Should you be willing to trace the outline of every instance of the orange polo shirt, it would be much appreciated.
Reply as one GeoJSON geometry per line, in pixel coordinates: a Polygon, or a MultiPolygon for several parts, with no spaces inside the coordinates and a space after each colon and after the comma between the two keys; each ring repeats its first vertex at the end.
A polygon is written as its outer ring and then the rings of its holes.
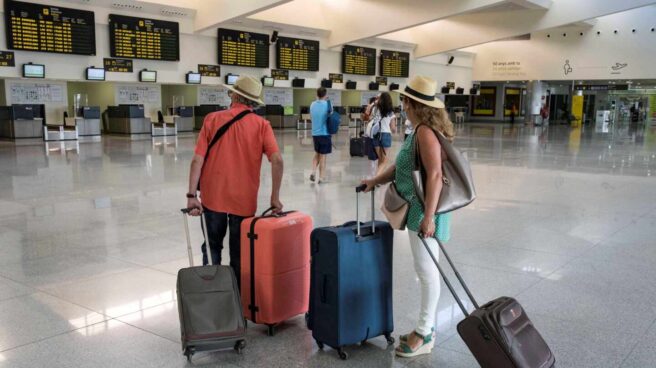
{"type": "MultiPolygon", "coordinates": [[[[262,160],[264,154],[270,159],[279,149],[269,121],[253,113],[247,115],[232,125],[214,146],[211,150],[202,170],[200,182],[201,192],[201,201],[206,208],[216,212],[221,212],[243,216],[252,216],[256,212],[262,160]]],[[[218,129],[248,107],[242,104],[233,104],[231,109],[212,113],[206,116],[198,138],[194,154],[205,157],[208,146],[218,129]]]]}

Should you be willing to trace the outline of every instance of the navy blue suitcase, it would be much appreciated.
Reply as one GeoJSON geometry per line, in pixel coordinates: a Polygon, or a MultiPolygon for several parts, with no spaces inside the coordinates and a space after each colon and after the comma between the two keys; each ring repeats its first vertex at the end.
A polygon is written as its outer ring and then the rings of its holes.
{"type": "MultiPolygon", "coordinates": [[[[350,222],[340,226],[317,228],[311,233],[311,274],[310,303],[307,323],[317,344],[321,348],[326,345],[338,350],[340,358],[347,359],[349,355],[343,350],[344,346],[362,343],[369,339],[384,335],[389,344],[394,344],[394,339],[391,335],[394,329],[393,321],[392,283],[393,231],[388,222],[374,221],[360,224],[358,211],[358,221],[350,222]]],[[[372,215],[374,197],[372,191],[372,215]]],[[[361,192],[361,186],[356,191],[361,192]]]]}

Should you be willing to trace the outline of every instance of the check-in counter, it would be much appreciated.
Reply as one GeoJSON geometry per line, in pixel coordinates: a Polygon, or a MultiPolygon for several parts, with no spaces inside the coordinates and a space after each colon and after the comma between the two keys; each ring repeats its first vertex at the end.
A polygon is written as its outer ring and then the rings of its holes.
{"type": "Polygon", "coordinates": [[[181,106],[169,109],[169,114],[171,115],[174,122],[177,128],[177,132],[190,132],[194,130],[194,123],[195,125],[194,116],[194,107],[190,106],[181,106]]]}
{"type": "Polygon", "coordinates": [[[0,138],[12,139],[31,138],[43,138],[44,112],[44,105],[15,104],[11,106],[6,106],[0,107],[0,138]]]}
{"type": "Polygon", "coordinates": [[[224,110],[227,108],[219,105],[200,105],[194,107],[194,129],[199,130],[202,128],[203,122],[207,115],[213,112],[224,110]]]}
{"type": "Polygon", "coordinates": [[[277,129],[284,129],[284,109],[282,105],[265,105],[266,112],[265,117],[271,124],[272,128],[277,129]]]}
{"type": "Polygon", "coordinates": [[[101,123],[100,121],[101,115],[99,106],[84,106],[80,107],[76,117],[75,118],[75,124],[77,127],[79,137],[80,136],[97,136],[101,135],[101,123]]]}
{"type": "Polygon", "coordinates": [[[121,105],[117,106],[108,106],[108,133],[113,134],[151,134],[151,122],[149,118],[145,118],[145,114],[143,105],[121,105]]]}

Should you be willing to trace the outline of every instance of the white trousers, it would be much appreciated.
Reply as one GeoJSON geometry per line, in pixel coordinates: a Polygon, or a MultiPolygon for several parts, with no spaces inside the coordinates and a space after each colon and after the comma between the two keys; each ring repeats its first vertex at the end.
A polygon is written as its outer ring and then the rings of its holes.
{"type": "MultiPolygon", "coordinates": [[[[435,320],[440,292],[441,287],[440,282],[440,274],[424,245],[418,237],[418,233],[408,229],[409,238],[414,261],[414,267],[420,283],[421,295],[421,300],[419,318],[415,331],[424,336],[430,334],[435,325],[435,320]]],[[[439,260],[439,247],[437,242],[433,237],[425,239],[435,257],[439,260]]]]}

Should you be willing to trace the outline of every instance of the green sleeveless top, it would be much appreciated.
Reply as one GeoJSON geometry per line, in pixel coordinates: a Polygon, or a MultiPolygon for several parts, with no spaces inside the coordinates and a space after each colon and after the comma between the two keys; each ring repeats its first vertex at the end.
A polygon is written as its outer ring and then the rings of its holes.
{"type": "MultiPolygon", "coordinates": [[[[424,212],[422,204],[416,196],[414,185],[412,178],[412,172],[414,168],[413,145],[415,132],[413,132],[404,142],[396,159],[396,166],[395,179],[397,190],[409,203],[409,210],[407,222],[407,229],[418,232],[424,217],[424,212]]],[[[441,241],[445,242],[450,239],[450,233],[451,213],[435,215],[436,235],[441,241]]]]}

